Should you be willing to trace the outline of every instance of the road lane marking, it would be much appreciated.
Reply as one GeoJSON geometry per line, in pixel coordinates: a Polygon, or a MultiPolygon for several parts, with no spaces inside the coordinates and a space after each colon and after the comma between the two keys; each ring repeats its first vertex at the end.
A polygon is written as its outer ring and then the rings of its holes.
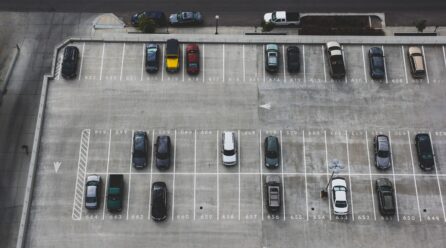
{"type": "Polygon", "coordinates": [[[175,200],[175,188],[176,170],[176,144],[177,138],[176,140],[177,132],[175,129],[174,134],[174,139],[173,156],[173,182],[172,199],[172,212],[171,216],[172,220],[174,220],[174,216],[175,200]]]}
{"type": "MultiPolygon", "coordinates": [[[[322,50],[322,65],[324,73],[324,78],[326,84],[327,82],[326,66],[325,57],[325,52],[324,45],[321,46],[322,50]]],[[[330,217],[331,219],[331,214],[330,217]]]]}
{"type": "Polygon", "coordinates": [[[121,63],[120,76],[120,81],[122,81],[122,77],[124,64],[125,52],[126,43],[124,42],[123,46],[122,55],[121,63]]]}
{"type": "Polygon", "coordinates": [[[103,67],[104,57],[105,45],[105,41],[103,44],[102,50],[101,61],[100,72],[100,76],[99,80],[101,81],[102,79],[103,67]]]}
{"type": "Polygon", "coordinates": [[[202,80],[204,83],[205,77],[205,44],[202,44],[202,80]]]}
{"type": "Polygon", "coordinates": [[[396,209],[397,219],[398,223],[400,221],[399,218],[398,202],[397,193],[397,189],[395,176],[394,165],[393,156],[392,143],[391,134],[389,130],[388,132],[389,138],[390,150],[391,158],[391,162],[393,181],[394,191],[395,201],[396,209]]]}
{"type": "Polygon", "coordinates": [[[150,175],[149,192],[149,205],[148,218],[150,221],[151,215],[152,195],[151,193],[152,193],[153,168],[154,152],[154,134],[155,130],[153,128],[152,133],[152,140],[150,141],[151,147],[151,153],[150,170],[150,175]]]}
{"type": "MultiPolygon", "coordinates": [[[[415,188],[417,203],[419,217],[420,223],[421,221],[421,214],[419,200],[417,186],[416,177],[414,176],[413,175],[415,188]]],[[[413,160],[412,147],[410,137],[410,133],[411,132],[407,131],[407,135],[408,139],[411,158],[411,162],[413,170],[413,174],[415,174],[414,159],[413,160]]]]}
{"type": "Polygon", "coordinates": [[[164,77],[165,63],[165,44],[162,44],[162,48],[161,51],[162,55],[161,58],[162,56],[162,61],[161,76],[161,81],[164,81],[164,77]]]}
{"type": "Polygon", "coordinates": [[[264,219],[264,203],[263,186],[264,188],[263,181],[263,156],[262,151],[261,130],[259,130],[259,146],[260,164],[260,180],[261,198],[261,206],[262,222],[264,219]]]}
{"type": "Polygon", "coordinates": [[[406,84],[408,84],[408,78],[407,74],[406,61],[404,50],[404,46],[401,46],[402,55],[403,59],[403,62],[405,74],[406,84]]]}
{"type": "Polygon", "coordinates": [[[442,46],[443,58],[445,68],[446,70],[446,55],[444,46],[442,46]]]}
{"type": "Polygon", "coordinates": [[[109,170],[110,157],[111,141],[111,137],[112,131],[110,128],[109,132],[109,136],[108,153],[107,158],[106,175],[105,173],[106,179],[105,190],[103,203],[103,209],[102,220],[104,220],[105,216],[105,210],[107,195],[108,180],[109,170]]]}
{"type": "Polygon", "coordinates": [[[263,74],[263,83],[265,83],[266,72],[265,63],[265,45],[263,45],[262,54],[263,54],[262,59],[263,57],[262,61],[262,65],[260,69],[262,70],[263,74]]]}
{"type": "Polygon", "coordinates": [[[243,44],[242,47],[242,52],[243,68],[243,82],[247,81],[246,80],[246,76],[245,65],[245,44],[243,44]]]}
{"type": "Polygon", "coordinates": [[[140,81],[144,80],[143,79],[144,70],[145,54],[145,44],[143,44],[142,47],[142,55],[141,70],[141,74],[140,81]]]}
{"type": "Polygon", "coordinates": [[[425,67],[426,75],[427,83],[430,84],[429,75],[427,62],[426,64],[426,54],[424,49],[424,45],[420,46],[422,47],[423,60],[425,67]]]}
{"type": "Polygon", "coordinates": [[[430,131],[429,130],[429,134],[431,141],[431,148],[433,152],[434,161],[434,165],[437,182],[439,191],[440,198],[443,214],[444,220],[446,223],[446,215],[443,200],[441,187],[438,175],[437,164],[436,157],[436,153],[434,151],[432,136],[430,131]]]}
{"type": "Polygon", "coordinates": [[[87,174],[88,160],[89,142],[90,138],[90,129],[85,129],[81,131],[81,136],[79,150],[78,168],[77,170],[75,190],[73,203],[72,220],[81,220],[84,204],[84,196],[85,194],[84,189],[86,181],[87,174]]]}
{"type": "Polygon", "coordinates": [[[388,83],[387,67],[386,64],[387,62],[385,54],[384,46],[382,44],[381,48],[382,46],[383,55],[384,65],[385,77],[385,81],[387,85],[388,83]]]}
{"type": "Polygon", "coordinates": [[[224,84],[225,80],[225,44],[223,44],[222,47],[222,54],[223,52],[222,61],[222,80],[224,84]]]}
{"type": "Polygon", "coordinates": [[[285,45],[282,45],[282,53],[283,67],[283,71],[284,81],[286,84],[286,71],[285,66],[286,68],[285,53],[285,45]]]}
{"type": "Polygon", "coordinates": [[[280,154],[281,168],[282,186],[282,190],[283,214],[283,219],[285,222],[286,218],[286,212],[285,195],[285,184],[284,171],[284,167],[282,155],[283,154],[282,149],[283,145],[282,136],[282,130],[280,130],[280,154]]]}
{"type": "Polygon", "coordinates": [[[182,80],[184,83],[185,75],[185,68],[186,70],[185,59],[186,55],[185,50],[185,45],[183,42],[182,47],[182,49],[181,54],[183,55],[182,58],[182,67],[181,65],[182,73],[182,80]]]}
{"type": "Polygon", "coordinates": [[[193,200],[194,198],[193,208],[194,212],[193,213],[193,220],[197,219],[196,218],[196,212],[195,214],[196,206],[196,166],[197,158],[196,160],[197,154],[196,150],[197,142],[197,137],[196,130],[194,130],[194,175],[194,187],[193,200]]]}
{"type": "Polygon", "coordinates": [[[349,152],[349,148],[348,143],[349,143],[348,139],[348,135],[346,130],[345,129],[346,145],[347,158],[348,174],[349,182],[350,192],[351,208],[352,218],[353,222],[355,220],[354,216],[353,199],[353,193],[351,181],[350,161],[349,152]]]}
{"type": "Polygon", "coordinates": [[[132,172],[131,174],[132,168],[132,160],[133,148],[133,144],[134,130],[132,130],[131,142],[130,155],[130,163],[129,170],[129,178],[127,198],[127,208],[126,219],[128,220],[129,215],[129,211],[130,205],[129,206],[130,201],[131,187],[131,180],[132,172]]]}
{"type": "Polygon", "coordinates": [[[219,132],[217,129],[217,138],[216,136],[217,144],[217,160],[216,158],[217,164],[216,168],[217,170],[216,174],[217,178],[217,220],[219,220],[219,212],[220,214],[219,205],[219,172],[219,162],[220,158],[219,154],[220,152],[219,145],[219,132]]]}
{"type": "MultiPolygon", "coordinates": [[[[326,172],[327,180],[327,185],[329,185],[330,181],[330,177],[331,175],[329,171],[328,156],[328,150],[327,139],[326,130],[324,130],[324,134],[325,152],[325,162],[327,169],[327,174],[326,172]]],[[[329,219],[332,220],[331,205],[330,203],[331,199],[331,190],[328,189],[328,187],[324,189],[326,189],[328,193],[328,203],[329,215],[329,219]]]]}
{"type": "Polygon", "coordinates": [[[303,151],[303,155],[304,171],[304,175],[305,189],[305,193],[306,211],[306,217],[307,221],[309,220],[309,216],[308,201],[308,196],[307,181],[307,177],[306,162],[306,158],[305,154],[306,150],[305,143],[305,132],[303,129],[302,133],[303,151]]]}
{"type": "Polygon", "coordinates": [[[368,81],[367,78],[366,67],[365,56],[364,51],[364,47],[363,45],[361,46],[362,54],[363,61],[364,77],[365,83],[369,82],[368,81]]]}
{"type": "Polygon", "coordinates": [[[241,189],[240,176],[241,178],[240,171],[240,154],[241,156],[240,145],[241,141],[240,130],[238,130],[238,153],[237,151],[238,159],[238,220],[240,220],[240,201],[241,189]]]}
{"type": "MultiPolygon", "coordinates": [[[[347,73],[348,69],[347,71],[347,66],[345,62],[346,61],[346,57],[343,45],[341,45],[342,52],[344,65],[345,71],[345,80],[344,80],[346,84],[348,82],[347,73]]],[[[353,219],[354,221],[354,218],[353,219]]]]}
{"type": "Polygon", "coordinates": [[[81,80],[82,71],[83,67],[84,56],[85,46],[85,42],[83,42],[81,56],[81,60],[80,64],[79,73],[78,80],[81,80]]]}
{"type": "Polygon", "coordinates": [[[305,55],[305,45],[302,45],[302,54],[303,70],[304,82],[307,83],[306,76],[306,70],[305,55]]]}
{"type": "Polygon", "coordinates": [[[371,170],[371,166],[370,155],[369,148],[368,133],[366,129],[365,133],[366,143],[367,154],[370,177],[370,181],[371,195],[371,197],[373,209],[374,220],[376,221],[376,212],[374,198],[374,192],[372,179],[371,170]]]}

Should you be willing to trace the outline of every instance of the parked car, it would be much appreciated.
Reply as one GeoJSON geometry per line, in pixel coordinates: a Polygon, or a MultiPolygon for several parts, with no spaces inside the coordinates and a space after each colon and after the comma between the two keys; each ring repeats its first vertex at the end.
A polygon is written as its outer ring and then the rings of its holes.
{"type": "Polygon", "coordinates": [[[62,71],[62,77],[69,79],[75,78],[77,75],[78,60],[79,56],[79,51],[77,47],[73,46],[67,46],[64,50],[61,73],[62,71]]]}
{"type": "Polygon", "coordinates": [[[390,145],[389,138],[385,135],[380,134],[380,135],[375,136],[374,141],[375,162],[375,166],[379,169],[387,169],[391,167],[391,158],[390,145]]]}
{"type": "Polygon", "coordinates": [[[180,68],[180,49],[178,40],[174,39],[168,39],[166,43],[166,52],[165,56],[166,64],[166,71],[171,73],[178,72],[180,68]]]}
{"type": "Polygon", "coordinates": [[[382,79],[386,76],[385,75],[384,57],[382,49],[378,47],[373,47],[369,49],[368,57],[369,59],[370,70],[370,74],[373,79],[382,79]]]}
{"type": "Polygon", "coordinates": [[[177,25],[199,25],[203,23],[203,18],[201,13],[197,11],[185,11],[176,13],[170,15],[169,19],[169,23],[174,26],[177,25]]]}
{"type": "Polygon", "coordinates": [[[280,147],[278,138],[274,136],[270,136],[266,137],[264,142],[265,158],[265,166],[270,169],[274,169],[279,167],[280,159],[280,147]]]}
{"type": "Polygon", "coordinates": [[[345,179],[341,177],[333,177],[331,181],[332,196],[332,200],[333,210],[335,215],[347,215],[348,213],[347,191],[347,187],[345,179]]]}
{"type": "Polygon", "coordinates": [[[237,144],[234,132],[226,131],[222,133],[222,159],[223,165],[228,166],[235,166],[237,163],[237,144]]]}
{"type": "Polygon", "coordinates": [[[131,21],[132,26],[138,26],[139,19],[145,16],[146,17],[153,20],[158,26],[166,26],[167,23],[165,14],[161,11],[142,11],[144,12],[137,13],[133,15],[132,14],[131,21]]]}
{"type": "Polygon", "coordinates": [[[269,212],[275,213],[280,211],[281,203],[281,181],[279,176],[275,175],[268,175],[265,180],[266,194],[267,194],[266,201],[266,205],[269,212]]]}
{"type": "Polygon", "coordinates": [[[287,69],[289,73],[295,73],[299,72],[300,68],[300,51],[298,47],[296,46],[289,46],[287,49],[287,69]]]}
{"type": "Polygon", "coordinates": [[[145,52],[146,57],[145,62],[145,68],[148,73],[154,73],[158,72],[159,68],[160,56],[160,49],[158,45],[156,44],[151,43],[146,45],[145,52]]]}
{"type": "Polygon", "coordinates": [[[265,47],[265,51],[266,61],[265,65],[266,71],[271,72],[269,73],[274,73],[278,72],[279,66],[279,52],[278,45],[276,44],[267,44],[265,47]]]}
{"type": "Polygon", "coordinates": [[[196,75],[199,73],[200,69],[200,55],[199,48],[197,44],[189,44],[186,48],[186,63],[187,73],[191,75],[196,75]]]}
{"type": "Polygon", "coordinates": [[[298,25],[300,22],[300,16],[298,12],[274,11],[276,12],[265,13],[264,16],[264,20],[266,23],[270,22],[278,26],[283,26],[298,25]]]}
{"type": "Polygon", "coordinates": [[[166,219],[167,217],[167,187],[165,183],[163,182],[155,182],[152,184],[151,193],[151,216],[154,221],[162,221],[166,219]]]}
{"type": "Polygon", "coordinates": [[[420,133],[415,136],[415,144],[420,168],[424,170],[429,171],[433,169],[435,165],[433,152],[430,138],[429,134],[425,133],[420,133]]]}
{"type": "Polygon", "coordinates": [[[171,140],[169,136],[164,135],[162,136],[158,136],[156,140],[155,147],[156,150],[155,155],[155,163],[157,168],[161,170],[166,170],[170,167],[171,159],[171,140]]]}
{"type": "Polygon", "coordinates": [[[101,187],[102,183],[101,181],[101,177],[97,175],[91,175],[89,176],[88,176],[86,181],[85,200],[85,207],[90,210],[94,210],[99,208],[100,204],[101,194],[101,187]]]}
{"type": "Polygon", "coordinates": [[[108,211],[113,212],[121,212],[123,207],[123,203],[124,181],[124,176],[121,174],[111,174],[109,176],[107,192],[107,207],[108,211]]]}
{"type": "Polygon", "coordinates": [[[148,137],[146,132],[142,131],[138,131],[134,133],[133,140],[132,158],[132,162],[133,166],[137,169],[141,169],[146,167],[148,163],[148,150],[149,146],[148,144],[149,142],[148,137]]]}
{"type": "Polygon", "coordinates": [[[422,51],[419,47],[409,47],[408,50],[409,62],[412,76],[415,78],[424,78],[426,74],[424,60],[423,56],[422,51]]]}
{"type": "Polygon", "coordinates": [[[393,186],[390,180],[386,178],[380,178],[375,181],[378,200],[378,204],[380,213],[384,216],[390,216],[394,215],[396,211],[394,193],[393,186]]]}
{"type": "Polygon", "coordinates": [[[338,42],[332,41],[326,43],[326,48],[327,58],[329,66],[329,71],[332,78],[337,79],[344,78],[346,73],[345,65],[344,60],[343,53],[341,45],[338,42]]]}

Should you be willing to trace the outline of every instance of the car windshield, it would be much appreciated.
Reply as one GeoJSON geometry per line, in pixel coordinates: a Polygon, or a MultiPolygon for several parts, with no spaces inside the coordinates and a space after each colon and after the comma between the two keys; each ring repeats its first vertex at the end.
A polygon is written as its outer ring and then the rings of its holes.
{"type": "Polygon", "coordinates": [[[336,201],[335,206],[339,208],[343,208],[347,207],[347,202],[345,201],[336,201]]]}
{"type": "Polygon", "coordinates": [[[431,160],[433,158],[432,155],[433,154],[423,154],[422,157],[424,160],[431,160]]]}
{"type": "Polygon", "coordinates": [[[274,22],[276,19],[276,13],[272,13],[271,18],[274,22]]]}
{"type": "Polygon", "coordinates": [[[274,151],[267,151],[267,157],[272,158],[277,158],[277,153],[274,151]]]}
{"type": "Polygon", "coordinates": [[[392,190],[391,187],[387,186],[381,186],[381,191],[386,191],[390,192],[392,190]]]}
{"type": "Polygon", "coordinates": [[[235,155],[235,150],[223,150],[223,154],[227,156],[231,156],[235,155]]]}
{"type": "Polygon", "coordinates": [[[89,203],[95,203],[96,202],[96,198],[94,197],[86,197],[86,202],[89,203]]]}
{"type": "Polygon", "coordinates": [[[175,55],[168,55],[167,58],[172,59],[174,59],[179,58],[175,55]]]}
{"type": "Polygon", "coordinates": [[[198,64],[196,63],[191,63],[190,62],[189,67],[194,68],[198,68],[198,64]]]}
{"type": "Polygon", "coordinates": [[[389,156],[389,152],[388,151],[384,151],[380,150],[382,151],[378,151],[378,156],[381,157],[388,157],[389,156]]]}
{"type": "Polygon", "coordinates": [[[345,187],[341,186],[335,186],[333,189],[336,191],[346,191],[345,187]]]}

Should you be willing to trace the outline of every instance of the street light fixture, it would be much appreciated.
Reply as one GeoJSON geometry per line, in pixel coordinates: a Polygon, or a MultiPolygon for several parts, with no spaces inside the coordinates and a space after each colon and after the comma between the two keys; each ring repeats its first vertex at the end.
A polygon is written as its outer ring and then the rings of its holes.
{"type": "Polygon", "coordinates": [[[215,35],[218,35],[218,29],[219,15],[217,15],[215,16],[216,26],[215,35]]]}
{"type": "Polygon", "coordinates": [[[335,173],[338,173],[345,168],[343,164],[337,159],[333,159],[328,167],[331,172],[332,172],[330,179],[328,181],[326,186],[321,191],[321,197],[323,198],[328,196],[328,188],[331,181],[335,173]]]}

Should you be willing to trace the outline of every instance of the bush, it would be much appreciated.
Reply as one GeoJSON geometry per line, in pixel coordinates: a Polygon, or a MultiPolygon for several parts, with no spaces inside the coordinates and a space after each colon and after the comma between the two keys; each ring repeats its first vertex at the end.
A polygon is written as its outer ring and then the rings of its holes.
{"type": "Polygon", "coordinates": [[[157,24],[151,19],[147,17],[142,17],[138,20],[138,24],[137,28],[144,33],[154,33],[157,27],[157,24]]]}
{"type": "Polygon", "coordinates": [[[427,25],[427,20],[419,20],[414,23],[418,31],[419,32],[423,32],[427,25]]]}
{"type": "Polygon", "coordinates": [[[346,27],[355,28],[364,28],[369,27],[369,20],[367,16],[305,16],[301,18],[300,26],[304,28],[308,26],[315,26],[326,27],[337,28],[342,27],[342,28],[346,27]]]}
{"type": "Polygon", "coordinates": [[[359,35],[376,36],[383,35],[385,34],[383,30],[379,29],[368,28],[346,28],[348,27],[338,28],[325,27],[315,26],[305,26],[307,27],[299,29],[299,34],[302,35],[359,35]]]}
{"type": "Polygon", "coordinates": [[[265,22],[263,19],[261,23],[262,31],[263,32],[268,32],[273,30],[275,26],[274,24],[270,22],[265,22]]]}

